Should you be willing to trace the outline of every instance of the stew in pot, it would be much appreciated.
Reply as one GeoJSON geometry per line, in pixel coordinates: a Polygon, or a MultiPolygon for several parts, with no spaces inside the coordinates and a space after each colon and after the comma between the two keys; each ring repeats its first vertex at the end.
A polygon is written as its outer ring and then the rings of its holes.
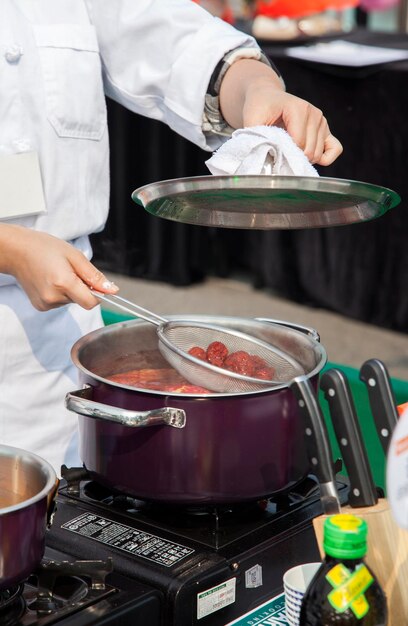
{"type": "Polygon", "coordinates": [[[202,394],[213,393],[202,387],[190,383],[180,375],[177,371],[172,368],[165,368],[149,369],[145,369],[134,369],[117,374],[112,375],[108,377],[111,381],[126,385],[147,389],[159,391],[167,391],[173,393],[202,394]]]}

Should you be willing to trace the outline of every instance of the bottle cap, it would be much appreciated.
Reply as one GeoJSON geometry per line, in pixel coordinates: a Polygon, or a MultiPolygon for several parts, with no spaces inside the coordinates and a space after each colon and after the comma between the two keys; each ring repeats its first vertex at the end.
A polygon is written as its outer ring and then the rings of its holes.
{"type": "Polygon", "coordinates": [[[367,537],[368,529],[366,521],[359,517],[349,514],[338,514],[325,519],[323,547],[326,554],[335,558],[355,559],[364,557],[367,552],[367,537]]]}

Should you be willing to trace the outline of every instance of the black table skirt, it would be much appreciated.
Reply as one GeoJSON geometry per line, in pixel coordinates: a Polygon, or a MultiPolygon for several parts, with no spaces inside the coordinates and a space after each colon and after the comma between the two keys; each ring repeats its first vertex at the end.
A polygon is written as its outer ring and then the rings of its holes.
{"type": "MultiPolygon", "coordinates": [[[[320,170],[321,175],[359,180],[390,187],[402,195],[402,204],[382,217],[369,223],[326,229],[270,232],[227,230],[177,224],[152,217],[130,199],[131,191],[141,185],[159,180],[209,173],[204,162],[210,155],[181,138],[160,123],[133,115],[115,103],[108,102],[111,141],[111,212],[105,231],[93,237],[95,261],[101,268],[133,276],[165,281],[177,285],[186,285],[212,274],[226,277],[238,271],[246,272],[257,287],[269,287],[283,296],[299,302],[324,307],[363,321],[402,331],[408,330],[408,292],[406,288],[408,261],[408,221],[405,215],[408,192],[407,150],[408,142],[408,61],[361,69],[341,68],[298,61],[287,57],[279,46],[264,43],[263,48],[283,73],[288,91],[312,102],[324,111],[333,132],[343,143],[345,153],[331,166],[320,170]]],[[[348,36],[352,40],[408,49],[408,36],[361,31],[348,36]]]]}

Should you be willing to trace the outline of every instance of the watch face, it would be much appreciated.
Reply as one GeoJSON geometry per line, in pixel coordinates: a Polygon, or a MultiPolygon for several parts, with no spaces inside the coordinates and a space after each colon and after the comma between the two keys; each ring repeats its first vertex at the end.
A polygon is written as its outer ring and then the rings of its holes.
{"type": "Polygon", "coordinates": [[[393,516],[400,527],[408,529],[408,408],[402,414],[398,422],[393,434],[387,456],[386,480],[387,488],[387,495],[393,516]]]}

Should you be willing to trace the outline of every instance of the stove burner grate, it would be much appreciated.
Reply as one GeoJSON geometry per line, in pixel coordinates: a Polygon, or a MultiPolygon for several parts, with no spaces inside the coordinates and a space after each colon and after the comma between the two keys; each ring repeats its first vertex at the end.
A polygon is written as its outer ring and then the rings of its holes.
{"type": "Polygon", "coordinates": [[[26,604],[22,594],[23,594],[24,584],[16,585],[6,590],[0,591],[0,624],[3,626],[11,626],[15,625],[25,612],[26,608],[26,604]]]}
{"type": "Polygon", "coordinates": [[[315,477],[309,476],[300,483],[294,486],[292,491],[286,491],[268,498],[252,501],[248,501],[226,504],[193,504],[160,502],[141,500],[134,496],[119,492],[104,486],[92,480],[84,483],[82,494],[86,499],[119,511],[136,514],[143,514],[155,519],[182,519],[188,524],[188,519],[193,525],[198,520],[202,521],[206,518],[210,522],[215,519],[220,521],[247,520],[255,520],[264,514],[266,510],[271,514],[289,510],[293,506],[319,494],[319,487],[315,477]]]}
{"type": "Polygon", "coordinates": [[[62,617],[92,604],[99,599],[114,594],[117,590],[105,584],[105,579],[113,570],[112,559],[104,560],[92,560],[56,561],[45,559],[40,564],[24,583],[0,592],[0,626],[15,626],[21,624],[53,623],[62,617]]]}
{"type": "Polygon", "coordinates": [[[60,562],[52,561],[42,562],[35,572],[31,576],[28,581],[32,586],[32,591],[26,599],[29,609],[43,615],[50,614],[70,606],[74,606],[86,601],[92,590],[105,590],[105,577],[113,570],[112,559],[105,561],[64,561],[60,562]]]}
{"type": "Polygon", "coordinates": [[[1,591],[0,592],[0,611],[2,611],[8,607],[13,604],[21,597],[23,589],[23,585],[16,585],[12,587],[1,591]]]}

